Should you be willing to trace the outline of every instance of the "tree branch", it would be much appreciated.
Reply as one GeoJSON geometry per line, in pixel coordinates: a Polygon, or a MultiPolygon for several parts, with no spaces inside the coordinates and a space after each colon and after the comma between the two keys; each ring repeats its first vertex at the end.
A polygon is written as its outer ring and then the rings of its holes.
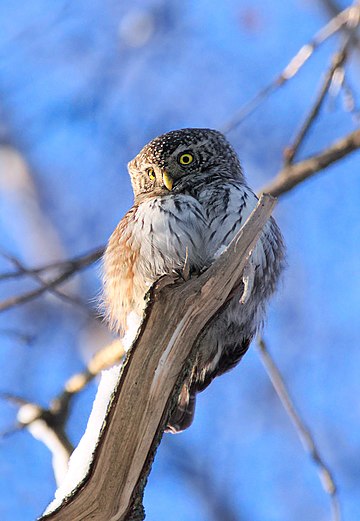
{"type": "MultiPolygon", "coordinates": [[[[267,185],[260,190],[260,193],[268,193],[275,197],[281,196],[308,178],[349,154],[360,148],[360,130],[356,130],[335,142],[320,153],[302,161],[287,166],[279,172],[275,178],[267,185]]],[[[47,281],[40,287],[17,296],[13,296],[0,302],[0,313],[4,311],[25,303],[39,297],[45,292],[50,291],[70,278],[78,272],[88,267],[101,258],[104,250],[104,245],[87,254],[66,261],[62,261],[44,266],[40,268],[31,269],[0,275],[0,279],[17,277],[23,275],[28,275],[33,276],[48,270],[55,269],[62,269],[61,273],[47,281]]]]}
{"type": "Polygon", "coordinates": [[[330,496],[333,516],[333,521],[341,521],[340,507],[336,484],[330,469],[321,456],[319,450],[311,433],[303,421],[292,400],[287,389],[285,382],[279,370],[271,356],[263,339],[259,337],[258,342],[260,357],[275,390],[278,396],[281,401],[286,412],[294,425],[296,430],[305,450],[318,468],[321,482],[326,493],[330,496]]]}
{"type": "Polygon", "coordinates": [[[351,32],[344,43],[341,47],[339,51],[333,56],[331,65],[325,76],[322,85],[313,105],[294,140],[293,144],[288,147],[285,151],[285,160],[287,165],[291,164],[298,150],[305,138],[318,115],[331,85],[335,74],[338,69],[342,67],[347,58],[350,44],[351,44],[351,32]]]}
{"type": "Polygon", "coordinates": [[[1,255],[8,260],[17,268],[17,272],[12,272],[0,275],[0,280],[15,278],[22,276],[30,276],[35,280],[43,287],[55,296],[64,301],[81,308],[81,309],[94,318],[98,318],[96,314],[78,297],[71,296],[53,287],[49,289],[47,286],[48,282],[39,274],[39,270],[29,270],[17,257],[8,254],[4,252],[0,252],[0,256],[1,255]]]}
{"type": "Polygon", "coordinates": [[[0,433],[0,438],[14,434],[25,428],[34,438],[45,444],[52,454],[52,465],[57,485],[60,485],[67,471],[69,458],[74,449],[66,432],[66,427],[73,397],[78,393],[103,370],[121,361],[125,354],[124,346],[119,338],[97,352],[90,361],[85,371],[75,374],[65,383],[64,390],[55,398],[51,402],[48,408],[43,407],[38,404],[30,402],[21,397],[8,393],[0,393],[0,397],[14,404],[19,407],[17,416],[18,424],[13,428],[0,433]]]}
{"type": "Polygon", "coordinates": [[[335,142],[322,152],[309,158],[286,167],[280,171],[274,179],[262,189],[262,192],[271,194],[275,197],[282,195],[289,191],[297,185],[313,175],[317,172],[326,168],[333,163],[340,160],[345,156],[360,148],[360,130],[356,130],[335,142]]]}
{"type": "MultiPolygon", "coordinates": [[[[320,0],[320,2],[325,8],[329,15],[332,19],[337,16],[342,12],[340,7],[337,3],[332,0],[320,0]]],[[[355,45],[359,48],[360,48],[360,39],[358,35],[354,34],[352,36],[355,45]]],[[[345,23],[340,29],[347,34],[348,34],[352,31],[351,30],[345,23]]]]}
{"type": "Polygon", "coordinates": [[[149,305],[136,340],[125,364],[106,417],[102,433],[87,477],[56,511],[43,516],[42,520],[78,521],[88,519],[99,521],[106,519],[121,521],[133,521],[143,519],[142,495],[148,474],[170,412],[176,401],[179,389],[190,367],[197,338],[206,324],[226,302],[234,287],[239,284],[249,255],[255,245],[263,227],[269,217],[275,202],[270,196],[263,196],[257,207],[224,253],[203,274],[186,282],[164,287],[158,286],[151,292],[149,305]]]}
{"type": "Polygon", "coordinates": [[[12,429],[0,434],[2,436],[14,434],[23,429],[27,429],[33,437],[45,444],[52,454],[52,461],[55,478],[58,486],[65,475],[67,470],[69,457],[73,450],[73,447],[65,431],[65,424],[68,418],[70,401],[70,395],[63,395],[62,398],[53,400],[49,409],[46,409],[21,397],[8,393],[0,393],[0,398],[8,401],[19,407],[17,416],[18,424],[12,429]]]}
{"type": "MultiPolygon", "coordinates": [[[[81,269],[86,267],[100,258],[104,251],[104,246],[100,246],[84,254],[76,256],[72,258],[61,261],[52,262],[36,268],[29,268],[25,267],[20,264],[18,271],[13,271],[1,274],[0,275],[0,280],[10,279],[28,276],[39,275],[52,270],[66,270],[70,268],[76,268],[81,269]]],[[[4,253],[5,252],[0,252],[3,257],[7,258],[14,263],[20,262],[17,258],[4,253]]]]}
{"type": "MultiPolygon", "coordinates": [[[[100,258],[104,250],[102,246],[89,253],[74,259],[48,265],[44,267],[33,270],[25,270],[26,274],[36,274],[36,275],[45,270],[59,268],[63,268],[60,274],[43,283],[41,287],[32,290],[17,296],[13,296],[0,302],[0,312],[4,311],[37,298],[47,291],[51,291],[59,285],[67,280],[76,273],[88,267],[100,258]]],[[[23,270],[20,274],[24,274],[23,270]]]]}
{"type": "Polygon", "coordinates": [[[115,364],[120,362],[123,357],[125,356],[126,352],[120,339],[116,339],[109,344],[100,349],[92,358],[88,364],[86,370],[76,374],[69,378],[65,384],[63,394],[67,393],[74,394],[79,392],[103,370],[110,367],[115,364]]]}
{"type": "Polygon", "coordinates": [[[325,25],[317,32],[311,41],[301,47],[297,53],[290,61],[278,76],[256,94],[250,101],[246,102],[222,128],[223,133],[227,133],[233,130],[240,124],[265,100],[276,90],[281,87],[296,75],[303,66],[317,49],[323,43],[335,33],[345,26],[352,25],[353,18],[359,16],[360,6],[355,2],[353,6],[348,7],[336,15],[325,25]]]}

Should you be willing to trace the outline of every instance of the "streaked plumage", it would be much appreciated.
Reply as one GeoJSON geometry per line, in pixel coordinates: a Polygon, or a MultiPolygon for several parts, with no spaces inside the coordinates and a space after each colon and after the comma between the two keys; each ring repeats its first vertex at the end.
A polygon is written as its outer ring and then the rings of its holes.
{"type": "MultiPolygon", "coordinates": [[[[187,256],[191,271],[198,271],[209,264],[229,243],[256,205],[258,199],[247,185],[236,153],[221,133],[207,129],[184,129],[170,132],[151,141],[128,165],[135,197],[134,205],[120,222],[110,239],[104,258],[104,301],[111,327],[122,335],[135,322],[140,320],[144,306],[144,296],[151,284],[163,275],[183,268],[187,256]]],[[[280,232],[272,217],[266,225],[250,260],[243,282],[249,287],[240,303],[244,287],[242,285],[224,310],[210,324],[199,341],[196,361],[190,376],[182,388],[177,407],[169,422],[168,431],[177,432],[189,427],[193,418],[196,393],[206,388],[213,378],[227,371],[239,362],[262,323],[267,299],[273,293],[283,265],[283,244],[280,232]]],[[[126,343],[130,344],[132,339],[125,336],[126,343]]]]}

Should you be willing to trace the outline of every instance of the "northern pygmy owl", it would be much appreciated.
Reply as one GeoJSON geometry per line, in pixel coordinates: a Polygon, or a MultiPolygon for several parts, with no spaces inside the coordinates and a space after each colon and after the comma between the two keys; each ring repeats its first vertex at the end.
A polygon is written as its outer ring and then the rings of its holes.
{"type": "MultiPolygon", "coordinates": [[[[154,139],[128,164],[134,195],[134,204],[117,226],[109,241],[104,258],[104,285],[103,300],[110,324],[122,336],[125,345],[130,344],[134,336],[134,329],[140,322],[145,304],[144,297],[150,286],[163,275],[182,269],[186,262],[192,272],[197,272],[210,264],[229,243],[257,204],[257,197],[247,185],[239,160],[233,148],[220,132],[208,129],[190,128],[170,132],[154,139]]],[[[273,218],[269,218],[251,255],[242,284],[222,311],[210,322],[198,341],[195,363],[189,376],[182,387],[176,408],[168,422],[167,431],[178,432],[188,427],[193,419],[196,393],[205,389],[213,379],[235,366],[247,350],[252,339],[261,325],[266,302],[274,290],[283,266],[284,250],[281,233],[273,218]]]]}

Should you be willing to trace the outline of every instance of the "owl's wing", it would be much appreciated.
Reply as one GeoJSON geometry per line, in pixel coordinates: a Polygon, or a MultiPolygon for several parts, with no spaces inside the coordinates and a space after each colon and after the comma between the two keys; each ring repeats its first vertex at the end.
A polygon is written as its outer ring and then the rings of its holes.
{"type": "Polygon", "coordinates": [[[207,258],[207,239],[208,227],[200,204],[193,197],[178,194],[164,197],[153,197],[134,207],[125,215],[110,238],[104,257],[104,282],[103,301],[110,324],[116,331],[124,333],[127,328],[130,314],[141,316],[145,305],[144,296],[152,284],[163,275],[172,274],[174,270],[182,270],[187,262],[191,270],[199,270],[205,265],[207,258]]]}
{"type": "MultiPolygon", "coordinates": [[[[216,199],[209,197],[204,202],[210,225],[210,234],[209,239],[211,243],[209,248],[213,253],[213,258],[219,256],[229,244],[256,206],[259,200],[247,185],[240,184],[224,183],[216,199]]],[[[242,300],[243,305],[250,296],[254,283],[265,275],[267,279],[264,283],[269,284],[268,275],[269,267],[274,265],[276,255],[281,257],[280,252],[283,246],[280,232],[273,218],[269,218],[252,253],[245,271],[243,280],[245,291],[242,300]]]]}
{"type": "Polygon", "coordinates": [[[140,250],[138,242],[134,240],[134,232],[137,215],[137,207],[132,207],[119,223],[110,238],[103,259],[103,289],[102,300],[105,313],[111,328],[123,335],[127,327],[127,318],[129,313],[136,308],[135,300],[139,292],[138,286],[139,282],[136,277],[136,266],[139,262],[140,250]]]}

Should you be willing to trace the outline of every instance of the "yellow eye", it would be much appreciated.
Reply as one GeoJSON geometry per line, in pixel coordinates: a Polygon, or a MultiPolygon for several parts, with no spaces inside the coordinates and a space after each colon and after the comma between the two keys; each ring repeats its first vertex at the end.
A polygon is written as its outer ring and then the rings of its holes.
{"type": "Polygon", "coordinates": [[[150,180],[155,180],[156,176],[155,175],[154,169],[150,167],[146,171],[148,176],[150,180]]]}
{"type": "Polygon", "coordinates": [[[178,157],[178,161],[181,165],[185,165],[186,166],[193,162],[194,158],[193,155],[188,152],[184,153],[183,153],[178,157]]]}

